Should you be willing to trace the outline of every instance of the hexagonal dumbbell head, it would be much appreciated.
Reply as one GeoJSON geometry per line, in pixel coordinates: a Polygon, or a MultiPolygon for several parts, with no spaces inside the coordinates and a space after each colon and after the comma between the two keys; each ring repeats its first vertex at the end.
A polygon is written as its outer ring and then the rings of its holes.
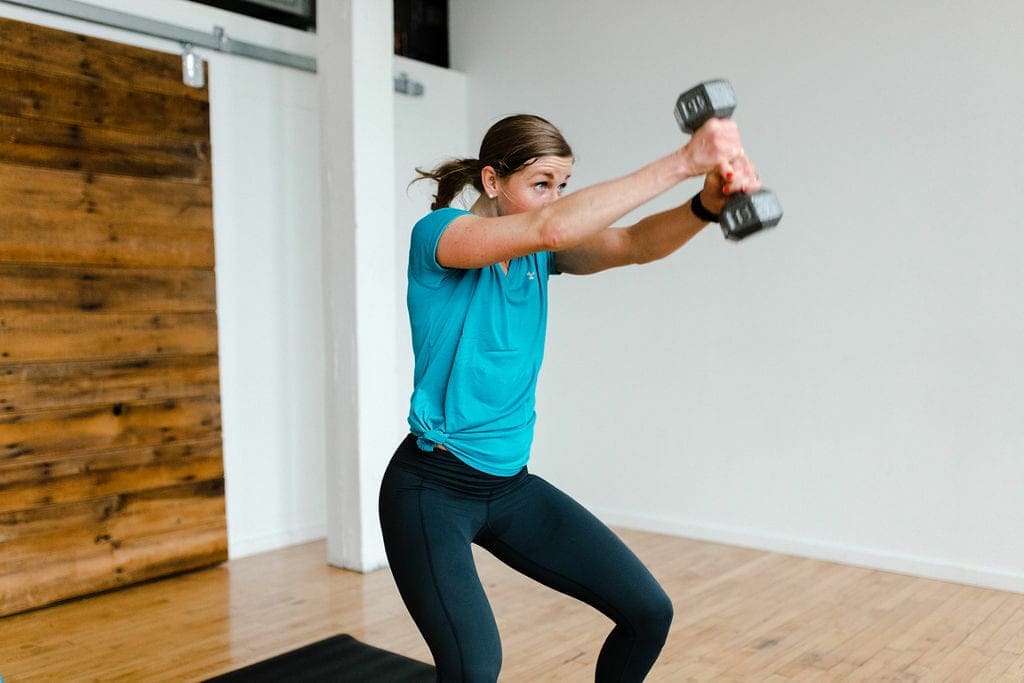
{"type": "Polygon", "coordinates": [[[774,193],[766,189],[762,189],[750,194],[738,193],[730,196],[722,210],[719,221],[724,235],[727,239],[737,241],[763,229],[773,227],[779,223],[783,214],[782,207],[774,193]]]}
{"type": "Polygon", "coordinates": [[[733,89],[728,80],[718,79],[702,83],[681,94],[678,98],[675,107],[675,117],[681,129],[686,133],[691,135],[710,118],[728,118],[736,107],[736,97],[733,89]]]}

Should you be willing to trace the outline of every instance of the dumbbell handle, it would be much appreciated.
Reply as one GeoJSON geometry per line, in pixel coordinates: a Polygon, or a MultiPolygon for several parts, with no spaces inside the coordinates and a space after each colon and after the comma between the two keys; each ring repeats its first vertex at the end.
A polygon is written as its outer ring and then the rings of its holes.
{"type": "MultiPolygon", "coordinates": [[[[734,193],[728,197],[720,215],[720,223],[725,238],[737,241],[764,228],[775,226],[782,218],[782,208],[776,196],[771,191],[763,189],[750,194],[744,193],[734,193]]],[[[681,94],[677,100],[674,112],[676,120],[683,131],[692,135],[710,118],[729,118],[736,107],[735,93],[730,83],[722,78],[702,83],[681,94]]]]}

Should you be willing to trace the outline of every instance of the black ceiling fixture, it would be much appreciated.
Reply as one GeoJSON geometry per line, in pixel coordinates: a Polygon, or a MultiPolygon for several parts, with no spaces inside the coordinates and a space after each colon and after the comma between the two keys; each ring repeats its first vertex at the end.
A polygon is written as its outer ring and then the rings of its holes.
{"type": "Polygon", "coordinates": [[[191,1],[274,23],[312,32],[316,30],[316,0],[191,0],[191,1]]]}
{"type": "Polygon", "coordinates": [[[449,64],[448,0],[394,0],[394,50],[397,55],[447,68],[449,64]]]}

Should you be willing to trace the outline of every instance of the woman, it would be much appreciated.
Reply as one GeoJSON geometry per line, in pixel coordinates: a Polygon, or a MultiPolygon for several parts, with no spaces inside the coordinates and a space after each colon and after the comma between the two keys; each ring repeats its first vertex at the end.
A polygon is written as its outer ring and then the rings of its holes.
{"type": "Polygon", "coordinates": [[[494,618],[475,569],[470,544],[478,544],[515,569],[548,586],[590,604],[616,622],[598,657],[597,681],[641,681],[664,645],[672,617],[672,602],[641,562],[608,528],[568,496],[526,470],[535,423],[535,388],[545,341],[548,275],[558,273],[589,274],[613,267],[653,261],[672,253],[709,223],[731,192],[759,188],[753,165],[745,158],[734,122],[711,119],[683,147],[629,175],[562,196],[573,167],[573,152],[556,127],[536,116],[520,115],[500,120],[484,136],[478,158],[452,161],[420,176],[439,183],[431,212],[413,227],[408,270],[408,302],[415,358],[415,376],[409,419],[411,434],[398,448],[384,476],[380,496],[380,515],[389,564],[402,597],[432,652],[440,681],[496,681],[501,665],[501,646],[494,618]],[[653,215],[626,229],[610,227],[616,220],[684,180],[705,174],[703,190],[682,206],[653,215]],[[468,212],[447,206],[469,183],[481,194],[468,212]]]}

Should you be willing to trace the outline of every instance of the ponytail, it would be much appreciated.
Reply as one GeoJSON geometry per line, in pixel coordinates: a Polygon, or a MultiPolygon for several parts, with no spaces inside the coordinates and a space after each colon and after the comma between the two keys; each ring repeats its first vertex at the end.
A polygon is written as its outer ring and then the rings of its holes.
{"type": "Polygon", "coordinates": [[[432,170],[427,171],[419,168],[415,169],[419,177],[415,178],[412,182],[428,179],[433,180],[438,184],[437,192],[434,196],[434,201],[431,205],[431,211],[447,207],[464,188],[468,184],[472,184],[477,191],[482,192],[480,173],[482,167],[478,159],[454,159],[444,163],[432,170]]]}

